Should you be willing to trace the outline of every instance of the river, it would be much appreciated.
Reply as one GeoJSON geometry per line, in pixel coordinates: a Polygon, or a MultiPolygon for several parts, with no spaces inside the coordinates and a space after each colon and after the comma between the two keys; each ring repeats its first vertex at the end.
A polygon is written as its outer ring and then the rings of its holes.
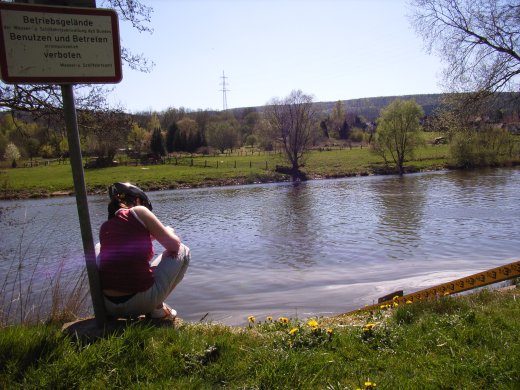
{"type": "MultiPolygon", "coordinates": [[[[443,171],[394,176],[378,176],[312,181],[297,184],[285,183],[166,191],[149,194],[156,213],[163,222],[174,227],[182,239],[192,249],[192,263],[183,281],[167,300],[186,321],[205,320],[235,325],[244,323],[250,314],[262,320],[267,315],[305,318],[310,316],[339,314],[374,302],[379,297],[401,288],[407,293],[520,259],[520,168],[504,168],[469,171],[443,171]]],[[[7,291],[16,285],[15,276],[30,286],[34,294],[42,294],[61,266],[64,285],[69,286],[85,266],[74,197],[31,200],[0,201],[0,282],[7,291]],[[22,272],[13,271],[20,264],[22,272]]],[[[105,220],[107,200],[104,196],[91,196],[89,205],[94,237],[98,235],[100,224],[105,220]]]]}

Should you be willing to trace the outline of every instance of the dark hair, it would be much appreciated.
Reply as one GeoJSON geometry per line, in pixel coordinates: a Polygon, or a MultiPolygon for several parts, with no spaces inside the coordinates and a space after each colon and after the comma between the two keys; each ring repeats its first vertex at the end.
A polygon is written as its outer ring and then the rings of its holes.
{"type": "Polygon", "coordinates": [[[123,207],[131,207],[135,205],[137,198],[141,199],[143,205],[152,211],[152,205],[146,194],[138,187],[129,183],[122,183],[118,182],[111,185],[108,189],[110,200],[111,200],[108,206],[108,217],[109,219],[115,216],[116,211],[123,207]]]}
{"type": "Polygon", "coordinates": [[[108,208],[108,219],[110,219],[114,217],[116,212],[121,208],[122,208],[122,203],[119,202],[115,200],[113,200],[109,203],[108,208]]]}

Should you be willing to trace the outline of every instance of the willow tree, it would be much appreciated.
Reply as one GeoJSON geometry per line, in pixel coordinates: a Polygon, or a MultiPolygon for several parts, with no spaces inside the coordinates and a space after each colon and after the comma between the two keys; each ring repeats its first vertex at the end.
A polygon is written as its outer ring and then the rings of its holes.
{"type": "Polygon", "coordinates": [[[301,90],[294,90],[286,98],[282,99],[274,98],[266,107],[265,112],[265,116],[270,126],[273,135],[282,146],[286,157],[291,166],[290,172],[294,180],[302,178],[303,174],[300,170],[305,154],[308,150],[313,138],[313,133],[317,117],[317,112],[313,104],[313,100],[312,96],[304,94],[301,90]]]}
{"type": "Polygon", "coordinates": [[[424,114],[421,106],[413,100],[409,100],[405,101],[398,99],[395,100],[384,109],[377,121],[377,127],[375,145],[376,150],[387,160],[387,154],[389,154],[396,165],[400,175],[404,174],[404,163],[407,157],[411,157],[415,148],[423,142],[420,134],[421,128],[419,120],[424,114]]]}

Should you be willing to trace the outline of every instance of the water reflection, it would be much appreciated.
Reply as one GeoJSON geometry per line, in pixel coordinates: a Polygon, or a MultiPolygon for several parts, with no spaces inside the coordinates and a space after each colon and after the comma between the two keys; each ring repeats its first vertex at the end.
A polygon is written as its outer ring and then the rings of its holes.
{"type": "Polygon", "coordinates": [[[376,239],[378,244],[384,247],[392,247],[395,249],[388,252],[388,257],[397,260],[403,260],[411,257],[420,243],[421,238],[420,231],[422,226],[423,216],[423,211],[425,202],[426,178],[424,177],[417,178],[408,176],[402,177],[393,177],[383,182],[381,181],[373,182],[371,190],[378,195],[376,206],[378,213],[379,220],[378,227],[376,231],[376,239]]]}
{"type": "Polygon", "coordinates": [[[281,187],[277,197],[271,201],[262,214],[262,229],[266,246],[268,247],[267,252],[276,263],[281,263],[296,269],[300,269],[310,266],[315,263],[316,258],[313,254],[313,250],[316,246],[316,231],[322,231],[313,217],[313,211],[318,205],[312,191],[302,182],[281,187]]]}

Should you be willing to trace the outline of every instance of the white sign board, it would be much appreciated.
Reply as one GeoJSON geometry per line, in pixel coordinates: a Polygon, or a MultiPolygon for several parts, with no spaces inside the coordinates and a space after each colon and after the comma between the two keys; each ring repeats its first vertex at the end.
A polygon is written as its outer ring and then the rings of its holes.
{"type": "Polygon", "coordinates": [[[47,84],[58,83],[118,83],[122,78],[117,12],[107,9],[58,7],[27,5],[0,2],[0,51],[1,79],[7,83],[43,83],[47,84]]]}

